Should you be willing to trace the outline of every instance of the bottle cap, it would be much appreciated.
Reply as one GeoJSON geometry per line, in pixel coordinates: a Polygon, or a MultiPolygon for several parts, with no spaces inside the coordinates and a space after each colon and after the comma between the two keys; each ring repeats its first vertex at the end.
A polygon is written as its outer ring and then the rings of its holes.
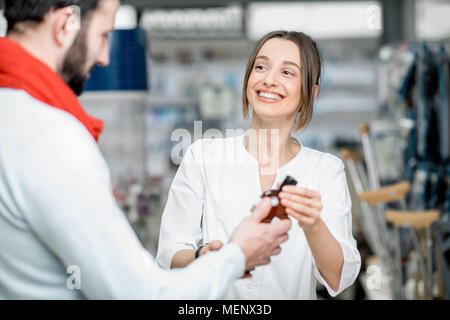
{"type": "Polygon", "coordinates": [[[297,183],[297,181],[295,179],[288,175],[280,186],[279,191],[281,192],[283,187],[286,185],[296,185],[297,183]]]}

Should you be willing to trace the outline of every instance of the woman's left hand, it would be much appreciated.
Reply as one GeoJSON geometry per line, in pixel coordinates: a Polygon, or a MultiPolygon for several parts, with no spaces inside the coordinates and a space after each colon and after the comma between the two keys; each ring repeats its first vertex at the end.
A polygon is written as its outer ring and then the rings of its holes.
{"type": "Polygon", "coordinates": [[[281,204],[286,208],[285,213],[297,219],[300,226],[306,231],[314,230],[320,220],[320,211],[322,210],[323,206],[321,202],[321,195],[316,191],[301,187],[291,185],[283,186],[282,192],[278,193],[281,200],[281,204]]]}

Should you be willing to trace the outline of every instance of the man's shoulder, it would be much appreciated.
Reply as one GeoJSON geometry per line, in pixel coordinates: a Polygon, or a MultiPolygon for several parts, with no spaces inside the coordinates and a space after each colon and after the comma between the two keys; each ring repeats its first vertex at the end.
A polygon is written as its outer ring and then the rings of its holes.
{"type": "Polygon", "coordinates": [[[0,109],[0,128],[3,128],[2,136],[13,138],[17,140],[22,138],[26,140],[31,138],[36,139],[49,133],[47,136],[62,134],[78,134],[85,131],[82,124],[74,117],[69,113],[46,104],[29,95],[26,91],[8,88],[0,88],[0,101],[2,101],[2,105],[0,109]]]}
{"type": "Polygon", "coordinates": [[[14,107],[18,106],[31,105],[46,105],[46,104],[36,99],[24,90],[11,88],[0,88],[0,96],[4,106],[10,107],[14,106],[14,107]]]}
{"type": "MultiPolygon", "coordinates": [[[[23,92],[8,92],[8,90],[0,89],[0,100],[6,104],[0,107],[0,158],[0,172],[4,168],[8,168],[9,175],[27,184],[32,182],[28,177],[37,175],[37,171],[47,174],[61,172],[65,175],[75,177],[101,175],[109,180],[109,169],[95,141],[83,124],[67,112],[44,104],[23,92]],[[1,100],[6,96],[8,100],[1,100]]],[[[44,176],[43,178],[37,181],[45,181],[44,176]]]]}
{"type": "Polygon", "coordinates": [[[2,102],[2,108],[0,112],[5,112],[10,118],[19,114],[26,120],[31,116],[41,118],[49,117],[52,118],[61,118],[61,120],[72,121],[76,119],[68,113],[64,111],[51,106],[35,98],[25,91],[24,90],[8,88],[0,88],[0,99],[2,102]]]}
{"type": "Polygon", "coordinates": [[[0,100],[2,104],[0,108],[0,144],[2,148],[0,155],[2,160],[11,164],[18,162],[23,165],[35,165],[47,161],[47,157],[64,157],[68,154],[79,155],[97,155],[99,151],[96,143],[83,124],[70,114],[62,110],[50,106],[35,99],[24,91],[0,88],[0,100]]]}

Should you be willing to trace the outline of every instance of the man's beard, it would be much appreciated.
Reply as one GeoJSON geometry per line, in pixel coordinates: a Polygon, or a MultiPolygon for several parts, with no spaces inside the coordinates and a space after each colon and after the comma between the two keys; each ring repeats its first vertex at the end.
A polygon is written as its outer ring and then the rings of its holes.
{"type": "Polygon", "coordinates": [[[74,41],[72,45],[68,51],[60,69],[58,73],[63,79],[66,83],[74,92],[78,97],[83,92],[85,84],[88,79],[89,75],[85,72],[87,61],[87,56],[86,31],[83,27],[79,32],[74,41]]]}

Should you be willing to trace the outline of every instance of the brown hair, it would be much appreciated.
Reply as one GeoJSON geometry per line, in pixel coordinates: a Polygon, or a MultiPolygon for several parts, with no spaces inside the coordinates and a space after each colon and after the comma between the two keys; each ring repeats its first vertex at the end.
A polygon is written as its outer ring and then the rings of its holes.
{"type": "Polygon", "coordinates": [[[302,75],[301,100],[298,111],[300,114],[293,130],[297,131],[306,126],[311,119],[313,111],[315,85],[319,85],[322,65],[320,55],[315,41],[305,34],[301,32],[289,31],[274,31],[265,35],[259,40],[250,56],[247,66],[244,79],[243,88],[243,105],[242,110],[244,118],[248,118],[249,111],[247,93],[248,80],[253,69],[254,63],[257,55],[264,43],[270,39],[275,38],[293,41],[299,48],[301,61],[302,75]]]}

